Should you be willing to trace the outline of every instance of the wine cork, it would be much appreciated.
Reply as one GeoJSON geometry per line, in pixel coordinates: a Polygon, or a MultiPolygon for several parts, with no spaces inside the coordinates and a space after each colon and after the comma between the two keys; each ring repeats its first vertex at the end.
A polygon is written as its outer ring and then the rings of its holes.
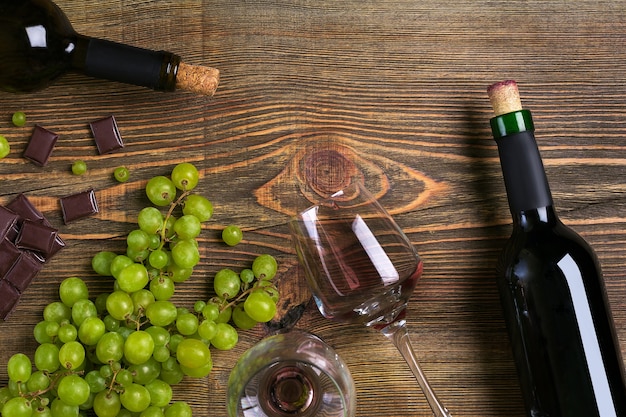
{"type": "Polygon", "coordinates": [[[215,92],[219,83],[219,70],[214,68],[180,63],[178,69],[176,80],[176,87],[179,89],[205,95],[212,96],[215,92]]]}
{"type": "Polygon", "coordinates": [[[487,90],[495,115],[498,116],[517,111],[522,110],[522,106],[517,84],[514,80],[507,80],[490,85],[487,90]]]}

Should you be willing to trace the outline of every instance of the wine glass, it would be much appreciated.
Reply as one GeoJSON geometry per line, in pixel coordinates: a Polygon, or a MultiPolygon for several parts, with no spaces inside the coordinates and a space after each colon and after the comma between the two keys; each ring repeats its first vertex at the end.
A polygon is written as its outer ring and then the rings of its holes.
{"type": "Polygon", "coordinates": [[[289,223],[296,252],[317,306],[322,315],[333,320],[364,324],[379,331],[393,342],[412,370],[436,417],[452,417],[447,409],[440,403],[420,367],[410,341],[406,325],[405,314],[408,301],[422,272],[422,262],[414,247],[390,215],[366,189],[360,182],[353,182],[310,207],[298,213],[289,223]]]}
{"type": "Polygon", "coordinates": [[[267,337],[246,351],[237,362],[230,374],[228,383],[227,406],[229,417],[354,417],[356,395],[352,377],[346,365],[333,349],[317,336],[311,333],[299,330],[292,330],[267,337]]]}

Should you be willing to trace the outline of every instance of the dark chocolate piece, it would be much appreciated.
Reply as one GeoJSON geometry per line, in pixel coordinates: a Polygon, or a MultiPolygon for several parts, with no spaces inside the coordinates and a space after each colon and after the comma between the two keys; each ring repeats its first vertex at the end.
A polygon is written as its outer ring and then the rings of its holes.
{"type": "Polygon", "coordinates": [[[21,255],[21,253],[17,247],[11,242],[4,238],[0,243],[0,279],[6,275],[11,269],[21,255]]]}
{"type": "Polygon", "coordinates": [[[121,136],[114,116],[110,116],[90,123],[90,125],[99,154],[104,154],[109,153],[124,147],[124,144],[121,136]]]}
{"type": "Polygon", "coordinates": [[[6,320],[15,309],[18,303],[20,298],[20,294],[16,288],[6,280],[2,279],[0,282],[0,318],[6,320]]]}
{"type": "Polygon", "coordinates": [[[41,252],[45,256],[49,255],[52,249],[58,235],[57,230],[40,223],[29,220],[25,220],[22,225],[16,240],[15,244],[19,249],[23,249],[41,252]]]}
{"type": "Polygon", "coordinates": [[[6,207],[0,206],[0,240],[4,239],[16,224],[19,218],[19,216],[15,213],[6,207]]]}
{"type": "Polygon", "coordinates": [[[63,239],[57,234],[55,240],[52,245],[51,249],[46,258],[46,260],[50,259],[50,258],[66,246],[66,245],[63,239]]]}
{"type": "Polygon", "coordinates": [[[34,257],[27,253],[23,253],[18,260],[13,266],[9,272],[5,275],[5,279],[11,283],[21,294],[25,291],[42,268],[42,263],[40,262],[34,257]]]}
{"type": "Polygon", "coordinates": [[[20,222],[20,225],[23,220],[29,220],[42,222],[45,226],[51,226],[47,220],[44,216],[30,201],[24,194],[20,194],[17,196],[6,205],[6,207],[18,215],[22,218],[20,222]]]}
{"type": "Polygon", "coordinates": [[[88,190],[61,198],[60,201],[63,217],[65,224],[98,213],[98,206],[93,188],[88,190]]]}
{"type": "Polygon", "coordinates": [[[23,156],[41,167],[46,165],[58,138],[59,135],[36,124],[28,144],[24,152],[23,156]]]}

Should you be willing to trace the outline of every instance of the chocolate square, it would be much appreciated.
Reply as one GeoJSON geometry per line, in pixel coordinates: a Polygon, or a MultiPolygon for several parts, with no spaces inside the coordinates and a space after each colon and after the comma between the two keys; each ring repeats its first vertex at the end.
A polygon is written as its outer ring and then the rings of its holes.
{"type": "Polygon", "coordinates": [[[124,144],[121,136],[114,116],[109,116],[102,119],[89,123],[99,154],[103,154],[110,153],[124,147],[124,144]]]}
{"type": "Polygon", "coordinates": [[[0,278],[4,277],[11,269],[21,255],[21,253],[17,247],[11,242],[6,239],[2,239],[0,242],[0,278]]]}
{"type": "Polygon", "coordinates": [[[0,206],[0,240],[4,239],[16,224],[19,218],[19,216],[15,213],[6,207],[0,206]]]}
{"type": "Polygon", "coordinates": [[[15,244],[19,249],[23,249],[41,252],[44,255],[49,255],[56,240],[57,234],[57,230],[40,223],[29,220],[25,220],[22,225],[16,240],[15,244]]]}
{"type": "Polygon", "coordinates": [[[20,294],[15,287],[14,287],[5,279],[0,280],[0,317],[5,321],[16,308],[20,298],[20,294]]]}
{"type": "Polygon", "coordinates": [[[25,251],[22,255],[5,276],[5,280],[9,281],[20,293],[25,291],[42,268],[42,264],[36,259],[25,251]]]}
{"type": "Polygon", "coordinates": [[[59,135],[36,124],[28,144],[24,152],[23,156],[39,166],[44,166],[46,165],[56,143],[59,135]]]}
{"type": "Polygon", "coordinates": [[[61,198],[60,201],[64,222],[65,224],[98,213],[98,206],[93,188],[88,190],[61,198]]]}
{"type": "Polygon", "coordinates": [[[37,221],[41,222],[47,226],[51,226],[47,220],[44,216],[30,201],[24,194],[19,194],[5,206],[12,211],[17,214],[22,218],[20,224],[24,220],[28,220],[37,221]]]}

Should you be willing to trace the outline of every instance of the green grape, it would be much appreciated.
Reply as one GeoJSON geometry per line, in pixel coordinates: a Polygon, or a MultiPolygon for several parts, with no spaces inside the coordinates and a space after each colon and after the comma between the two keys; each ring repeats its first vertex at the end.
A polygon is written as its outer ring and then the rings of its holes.
{"type": "Polygon", "coordinates": [[[152,251],[149,256],[148,261],[150,265],[154,268],[159,269],[163,269],[167,264],[169,260],[169,257],[166,251],[161,249],[157,249],[152,251]]]}
{"type": "Polygon", "coordinates": [[[2,416],[9,417],[32,417],[32,410],[30,402],[26,398],[20,397],[12,398],[6,402],[2,409],[2,416]]]}
{"type": "Polygon", "coordinates": [[[186,338],[182,335],[177,333],[171,335],[169,344],[168,345],[169,348],[172,353],[175,353],[178,347],[179,343],[180,343],[186,338]]]}
{"type": "Polygon", "coordinates": [[[140,229],[135,229],[128,234],[126,239],[128,247],[137,250],[144,250],[148,248],[150,244],[150,235],[146,232],[140,229]]]}
{"type": "Polygon", "coordinates": [[[12,121],[13,125],[17,127],[21,127],[25,125],[26,123],[26,114],[21,111],[17,111],[13,113],[12,117],[12,121]]]}
{"type": "Polygon", "coordinates": [[[214,278],[214,291],[218,296],[228,300],[237,296],[241,288],[241,281],[239,275],[231,269],[225,268],[217,272],[214,278]]]}
{"type": "Polygon", "coordinates": [[[2,408],[7,401],[13,397],[13,395],[10,390],[9,386],[5,386],[0,388],[0,411],[1,413],[2,408]]]}
{"type": "Polygon", "coordinates": [[[77,375],[74,374],[63,377],[60,381],[57,387],[57,394],[59,399],[65,404],[79,406],[88,400],[90,392],[89,384],[84,379],[77,375]]]}
{"type": "Polygon", "coordinates": [[[154,358],[151,358],[146,361],[140,364],[132,365],[127,369],[131,374],[133,378],[133,381],[141,385],[145,385],[153,381],[159,377],[161,370],[161,363],[154,358]]]}
{"type": "Polygon", "coordinates": [[[233,311],[232,318],[233,323],[240,329],[244,330],[248,330],[253,328],[258,322],[250,317],[245,311],[241,304],[235,307],[233,311]]]}
{"type": "Polygon", "coordinates": [[[153,406],[149,406],[148,408],[143,411],[139,415],[139,417],[164,417],[164,412],[163,412],[161,407],[153,406]]]}
{"type": "Polygon", "coordinates": [[[46,372],[42,370],[39,370],[32,373],[26,384],[27,388],[29,392],[33,392],[44,391],[49,387],[51,382],[49,377],[46,372]]]}
{"type": "Polygon", "coordinates": [[[125,388],[120,395],[120,400],[123,407],[132,412],[139,413],[146,409],[150,404],[150,393],[144,386],[134,383],[125,388]]]}
{"type": "Polygon", "coordinates": [[[45,371],[51,373],[56,371],[60,367],[59,354],[59,349],[56,344],[48,343],[43,343],[38,346],[36,350],[34,355],[34,359],[35,367],[39,370],[45,371]]]}
{"type": "Polygon", "coordinates": [[[217,325],[214,321],[210,320],[203,320],[198,327],[198,334],[203,340],[210,341],[216,335],[217,331],[217,325]]]}
{"type": "Polygon", "coordinates": [[[52,402],[50,406],[51,411],[53,417],[79,417],[79,407],[76,405],[71,405],[64,403],[60,398],[55,398],[52,402]]]}
{"type": "Polygon", "coordinates": [[[214,321],[218,319],[220,312],[219,305],[215,303],[211,302],[208,302],[203,309],[202,312],[203,317],[207,320],[214,321]]]}
{"type": "Polygon", "coordinates": [[[154,303],[148,306],[146,310],[146,316],[152,325],[165,327],[173,323],[176,318],[177,314],[176,308],[174,304],[168,301],[164,300],[159,300],[154,303]]]}
{"type": "Polygon", "coordinates": [[[252,269],[256,278],[261,280],[262,279],[268,280],[272,279],[275,275],[277,271],[277,263],[276,259],[272,256],[268,254],[264,254],[256,257],[253,262],[251,270],[252,269]]]}
{"type": "Polygon", "coordinates": [[[150,334],[142,330],[138,330],[130,334],[127,338],[124,345],[124,356],[127,362],[131,364],[140,364],[145,362],[152,356],[154,349],[154,341],[150,335],[150,334]]]}
{"type": "Polygon", "coordinates": [[[21,396],[23,393],[27,392],[27,387],[25,382],[21,383],[19,383],[10,379],[9,378],[8,385],[9,389],[13,397],[17,396],[21,396]]]}
{"type": "Polygon", "coordinates": [[[105,322],[105,327],[107,331],[115,331],[119,329],[120,327],[120,320],[116,319],[109,314],[110,315],[106,315],[103,319],[104,324],[105,322]]]}
{"type": "Polygon", "coordinates": [[[197,169],[193,164],[189,163],[180,163],[173,168],[171,175],[171,179],[175,186],[179,189],[185,191],[189,191],[193,189],[197,186],[199,179],[199,173],[197,169]]]}
{"type": "Polygon", "coordinates": [[[215,320],[216,323],[226,323],[230,321],[232,316],[232,306],[228,306],[228,307],[222,309],[221,308],[218,316],[215,320]]]}
{"type": "Polygon", "coordinates": [[[161,246],[161,237],[160,235],[155,233],[156,234],[149,234],[150,241],[148,249],[152,251],[160,248],[161,246]]]}
{"type": "Polygon", "coordinates": [[[157,361],[161,363],[167,360],[171,355],[169,348],[165,346],[155,346],[155,349],[153,353],[153,358],[157,361]]]}
{"type": "Polygon", "coordinates": [[[184,374],[181,369],[175,357],[170,357],[162,363],[162,368],[160,373],[159,378],[165,382],[171,385],[175,385],[181,382],[184,377],[184,374]]]}
{"type": "Polygon", "coordinates": [[[32,417],[52,417],[52,413],[49,407],[48,406],[38,405],[36,408],[33,404],[32,409],[33,407],[33,412],[31,416],[32,417]]]}
{"type": "Polygon", "coordinates": [[[62,366],[67,369],[76,369],[80,367],[83,363],[85,359],[86,353],[84,348],[82,344],[76,341],[72,341],[62,345],[59,350],[59,360],[62,366]]]}
{"type": "Polygon", "coordinates": [[[75,340],[78,336],[78,331],[74,325],[68,323],[60,326],[57,336],[59,341],[63,343],[67,343],[67,342],[75,340]]]}
{"type": "Polygon", "coordinates": [[[92,269],[98,274],[104,276],[112,276],[111,269],[111,264],[113,260],[117,255],[113,252],[107,251],[102,251],[95,254],[91,261],[92,269]]]}
{"type": "Polygon", "coordinates": [[[131,298],[133,302],[134,307],[133,314],[137,315],[145,311],[148,305],[152,304],[155,300],[154,294],[150,291],[146,289],[142,289],[132,293],[131,298]]]}
{"type": "Polygon", "coordinates": [[[244,303],[244,309],[250,318],[259,322],[268,322],[275,316],[277,309],[276,304],[270,296],[264,290],[256,290],[249,294],[244,303]]]}
{"type": "Polygon", "coordinates": [[[160,326],[148,326],[145,330],[153,339],[155,346],[165,346],[169,342],[170,338],[170,334],[168,330],[160,326]]]}
{"type": "Polygon", "coordinates": [[[100,374],[99,370],[92,370],[85,375],[84,379],[88,384],[90,388],[91,393],[97,394],[103,391],[107,388],[107,382],[105,378],[100,374]]]}
{"type": "Polygon", "coordinates": [[[10,145],[8,141],[5,136],[1,135],[0,136],[0,159],[1,159],[7,156],[10,152],[10,145]]]}
{"type": "Polygon", "coordinates": [[[180,239],[193,239],[199,235],[201,231],[201,224],[200,220],[196,217],[192,215],[184,215],[178,218],[174,224],[174,231],[180,239]]]}
{"type": "Polygon", "coordinates": [[[122,336],[125,341],[131,333],[135,331],[136,325],[137,324],[130,322],[132,321],[128,321],[125,326],[120,326],[120,328],[115,332],[122,336]]]}
{"type": "Polygon", "coordinates": [[[193,308],[195,313],[201,313],[204,308],[206,305],[207,304],[203,301],[199,300],[194,303],[194,307],[193,308]]]}
{"type": "Polygon", "coordinates": [[[59,296],[61,300],[66,306],[71,307],[79,300],[89,298],[89,292],[87,286],[83,280],[77,277],[70,277],[63,280],[60,285],[59,290],[59,296]]]}
{"type": "Polygon", "coordinates": [[[125,268],[133,264],[134,262],[132,259],[125,255],[117,255],[113,259],[110,265],[110,271],[112,276],[116,278],[118,277],[120,272],[125,268]]]}
{"type": "Polygon", "coordinates": [[[45,321],[46,324],[45,331],[49,337],[50,336],[53,340],[58,335],[58,331],[60,327],[59,323],[47,321],[45,321]]]}
{"type": "Polygon", "coordinates": [[[98,313],[95,304],[91,300],[87,299],[80,299],[75,302],[71,309],[72,320],[75,325],[80,327],[80,326],[84,320],[90,317],[97,317],[98,313]]]}
{"type": "Polygon", "coordinates": [[[234,225],[230,225],[223,229],[221,236],[223,241],[229,246],[234,246],[241,242],[242,238],[243,238],[243,234],[241,230],[238,226],[234,225]]]}
{"type": "Polygon", "coordinates": [[[53,342],[52,337],[48,333],[47,329],[50,322],[43,320],[35,325],[33,329],[33,333],[35,340],[40,344],[53,342]]]}
{"type": "Polygon", "coordinates": [[[155,207],[144,207],[139,213],[137,221],[139,228],[150,235],[156,234],[160,230],[163,225],[164,218],[160,210],[155,207]]]}
{"type": "Polygon", "coordinates": [[[131,293],[141,290],[148,284],[149,280],[148,272],[145,266],[139,263],[134,263],[121,270],[117,278],[117,281],[121,290],[131,293]]]}
{"type": "Polygon", "coordinates": [[[56,301],[49,304],[44,308],[43,315],[44,320],[59,323],[70,320],[71,316],[71,311],[70,307],[59,301],[56,301]]]}
{"type": "Polygon", "coordinates": [[[209,375],[212,369],[213,365],[212,361],[201,367],[195,368],[189,368],[181,365],[181,369],[184,374],[190,377],[197,378],[203,378],[209,375]]]}
{"type": "Polygon", "coordinates": [[[18,383],[25,382],[30,378],[32,371],[32,363],[29,357],[22,353],[16,353],[11,356],[7,364],[7,371],[9,379],[18,383]]]}
{"type": "Polygon", "coordinates": [[[199,250],[195,243],[191,240],[181,240],[172,248],[171,252],[173,261],[179,266],[183,268],[192,268],[197,265],[200,259],[199,250]]]}
{"type": "Polygon", "coordinates": [[[126,387],[133,383],[133,375],[130,370],[126,369],[120,369],[116,374],[115,378],[115,382],[121,386],[126,387]]]}
{"type": "Polygon", "coordinates": [[[164,234],[167,239],[171,239],[175,237],[174,227],[177,217],[176,217],[172,215],[164,219],[162,226],[164,230],[164,234]]]}
{"type": "Polygon", "coordinates": [[[115,168],[113,174],[113,175],[117,182],[123,183],[128,181],[130,177],[130,173],[129,169],[123,166],[121,166],[115,168]]]}
{"type": "Polygon", "coordinates": [[[127,248],[126,252],[126,256],[128,256],[134,262],[139,263],[143,263],[148,257],[150,253],[151,252],[147,249],[141,250],[136,250],[131,248],[127,248]]]}
{"type": "Polygon", "coordinates": [[[185,313],[178,316],[176,320],[176,328],[180,334],[187,336],[191,336],[197,332],[199,323],[197,316],[191,313],[185,313]]]}
{"type": "Polygon", "coordinates": [[[105,324],[100,318],[96,317],[87,317],[81,324],[78,330],[78,338],[84,345],[91,346],[95,345],[106,332],[105,324]]]}
{"type": "Polygon", "coordinates": [[[99,372],[101,376],[107,380],[108,380],[113,377],[114,372],[112,368],[113,367],[113,363],[112,363],[101,366],[99,369],[99,372]]]}
{"type": "Polygon", "coordinates": [[[172,262],[167,268],[168,275],[172,280],[173,282],[178,283],[184,282],[191,276],[193,272],[193,268],[184,268],[179,266],[172,262]]]}
{"type": "Polygon", "coordinates": [[[124,320],[133,313],[134,309],[134,305],[131,296],[127,293],[123,291],[115,291],[107,297],[106,304],[107,310],[112,317],[118,320],[124,320]]]}
{"type": "Polygon", "coordinates": [[[175,285],[173,280],[165,276],[161,276],[150,281],[150,292],[155,296],[155,300],[164,301],[168,300],[174,295],[175,289],[175,285]]]}
{"type": "Polygon", "coordinates": [[[93,409],[97,417],[117,417],[121,409],[121,402],[119,396],[119,394],[114,391],[108,390],[99,392],[94,399],[93,409]]]}
{"type": "Polygon", "coordinates": [[[176,357],[181,366],[184,366],[190,368],[199,368],[204,366],[211,361],[211,356],[209,348],[206,343],[200,340],[191,338],[182,340],[178,345],[176,349],[176,357]]]}
{"type": "Polygon", "coordinates": [[[102,336],[97,342],[95,351],[97,359],[102,363],[107,364],[105,363],[117,362],[122,359],[124,351],[124,345],[125,341],[122,335],[113,331],[109,331],[102,336]]]}
{"type": "Polygon", "coordinates": [[[164,176],[157,176],[150,179],[146,185],[145,190],[148,198],[155,206],[166,206],[172,203],[176,197],[176,188],[173,182],[168,178],[164,176]]]}
{"type": "Polygon", "coordinates": [[[164,407],[168,405],[172,399],[173,394],[171,386],[165,382],[159,379],[155,379],[155,380],[145,385],[146,389],[150,392],[151,404],[158,407],[164,407]]]}
{"type": "Polygon", "coordinates": [[[188,215],[192,215],[199,219],[202,222],[206,222],[212,217],[213,213],[213,206],[211,202],[206,198],[202,196],[195,194],[191,194],[186,197],[183,203],[183,214],[188,215]]]}
{"type": "Polygon", "coordinates": [[[85,161],[81,160],[77,160],[75,161],[74,161],[71,167],[71,170],[74,175],[82,175],[86,173],[87,171],[87,165],[85,161]]]}
{"type": "Polygon", "coordinates": [[[100,293],[96,298],[94,302],[97,312],[99,316],[105,314],[106,314],[106,300],[108,297],[109,293],[100,293]]]}
{"type": "Polygon", "coordinates": [[[220,350],[230,350],[237,344],[238,340],[238,333],[234,327],[227,323],[218,323],[216,335],[211,340],[211,344],[220,350]]]}
{"type": "Polygon", "coordinates": [[[239,275],[242,282],[246,284],[249,284],[253,282],[255,278],[254,273],[251,269],[248,268],[241,270],[239,275]]]}
{"type": "Polygon", "coordinates": [[[192,410],[190,406],[185,402],[180,401],[172,403],[166,410],[165,413],[165,417],[192,417],[192,410]]]}

